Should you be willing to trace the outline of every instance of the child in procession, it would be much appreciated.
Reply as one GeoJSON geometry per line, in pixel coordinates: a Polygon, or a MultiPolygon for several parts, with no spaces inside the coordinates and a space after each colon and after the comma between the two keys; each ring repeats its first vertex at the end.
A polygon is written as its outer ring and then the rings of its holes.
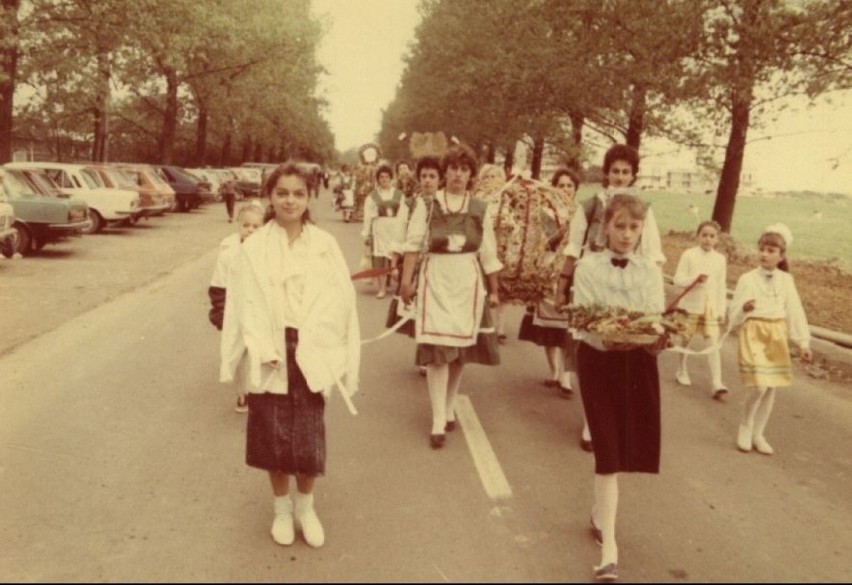
{"type": "MultiPolygon", "coordinates": [[[[256,230],[263,225],[264,210],[259,206],[251,203],[242,205],[237,213],[238,232],[225,237],[220,243],[217,261],[208,291],[209,297],[212,305],[209,314],[210,321],[218,330],[222,332],[229,276],[241,243],[256,230]]],[[[229,362],[235,369],[232,375],[236,382],[237,397],[236,412],[243,413],[248,412],[246,397],[247,372],[245,359],[245,346],[239,342],[230,347],[229,362]]]]}
{"type": "Polygon", "coordinates": [[[790,231],[785,224],[775,224],[766,228],[758,240],[759,256],[759,267],[742,275],[738,280],[732,303],[733,310],[741,310],[743,323],[739,335],[739,366],[742,382],[748,388],[737,436],[737,448],[745,453],[753,449],[770,456],[775,451],[765,438],[765,430],[773,408],[776,388],[792,386],[792,367],[787,336],[798,344],[803,361],[810,362],[813,356],[809,346],[810,332],[805,313],[793,277],[788,273],[787,250],[794,240],[790,231]]]}
{"type": "MultiPolygon", "coordinates": [[[[685,250],[680,257],[673,281],[675,286],[686,289],[693,286],[679,301],[678,306],[689,314],[688,328],[685,334],[687,339],[686,347],[695,335],[702,335],[708,348],[718,345],[721,327],[725,321],[727,298],[727,262],[724,255],[715,250],[721,233],[721,228],[717,222],[709,220],[699,224],[696,233],[699,245],[685,250]]],[[[717,348],[706,354],[711,375],[711,392],[714,399],[721,400],[728,390],[722,381],[720,349],[717,348]]],[[[681,354],[676,379],[681,385],[690,386],[691,381],[687,368],[688,355],[681,354]]]]}
{"type": "Polygon", "coordinates": [[[325,404],[335,384],[346,399],[357,390],[360,354],[360,337],[354,289],[343,253],[332,235],[310,223],[308,200],[312,177],[296,165],[288,164],[277,167],[270,175],[263,190],[272,218],[240,247],[229,283],[223,331],[221,382],[233,379],[228,340],[237,335],[247,347],[249,370],[248,416],[246,438],[246,465],[267,471],[272,486],[274,517],[270,533],[277,544],[292,545],[298,528],[309,546],[320,547],[325,543],[325,532],[314,507],[315,478],[324,475],[326,459],[325,404]],[[290,495],[290,476],[295,476],[296,491],[292,499],[290,495]]]}
{"type": "MultiPolygon", "coordinates": [[[[664,338],[653,348],[605,341],[597,334],[578,331],[577,368],[585,414],[593,441],[595,462],[594,503],[591,518],[592,535],[602,547],[601,563],[593,569],[596,580],[609,581],[617,579],[618,550],[615,537],[616,514],[618,501],[618,473],[628,472],[658,473],[661,443],[659,378],[656,354],[663,348],[664,338]]],[[[629,308],[649,314],[660,314],[665,307],[662,274],[652,259],[635,251],[644,227],[646,208],[638,198],[628,195],[615,195],[607,205],[602,226],[607,247],[601,253],[584,256],[577,264],[574,281],[574,304],[578,306],[600,305],[629,308]]]]}
{"type": "MultiPolygon", "coordinates": [[[[570,222],[568,243],[563,252],[565,259],[558,282],[556,300],[558,306],[562,306],[568,301],[575,264],[585,253],[603,251],[605,247],[604,212],[613,195],[623,193],[635,195],[633,187],[638,175],[640,158],[638,152],[633,148],[624,144],[616,144],[609,148],[605,154],[603,162],[603,190],[591,198],[583,201],[570,222]]],[[[665,262],[659,231],[652,209],[647,207],[643,224],[643,229],[636,252],[651,259],[660,269],[665,262]]],[[[588,451],[593,450],[588,424],[584,420],[580,444],[582,449],[588,451]]],[[[569,334],[569,340],[565,350],[567,357],[576,352],[576,344],[569,334]]],[[[570,381],[574,378],[566,365],[566,388],[573,389],[570,381]]],[[[571,364],[570,356],[565,363],[571,364]]]]}

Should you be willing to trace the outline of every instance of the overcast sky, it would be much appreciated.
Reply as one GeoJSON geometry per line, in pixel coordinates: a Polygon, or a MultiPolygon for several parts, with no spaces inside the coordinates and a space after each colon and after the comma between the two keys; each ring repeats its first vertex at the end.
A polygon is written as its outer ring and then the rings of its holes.
{"type": "MultiPolygon", "coordinates": [[[[329,29],[320,50],[320,60],[329,72],[320,89],[329,102],[327,118],[335,135],[337,148],[342,151],[374,140],[381,127],[381,112],[392,100],[403,69],[403,57],[419,20],[416,0],[312,0],[315,14],[329,16],[329,29]]],[[[747,146],[745,165],[753,174],[757,185],[768,190],[786,190],[803,189],[840,192],[852,195],[852,92],[835,95],[835,103],[808,110],[801,105],[788,110],[766,129],[751,129],[750,140],[772,135],[772,140],[756,140],[747,146]]],[[[671,161],[671,166],[680,166],[692,158],[682,155],[671,161]]],[[[649,156],[648,162],[660,161],[663,157],[649,156]]],[[[653,155],[651,144],[643,155],[653,155]]]]}

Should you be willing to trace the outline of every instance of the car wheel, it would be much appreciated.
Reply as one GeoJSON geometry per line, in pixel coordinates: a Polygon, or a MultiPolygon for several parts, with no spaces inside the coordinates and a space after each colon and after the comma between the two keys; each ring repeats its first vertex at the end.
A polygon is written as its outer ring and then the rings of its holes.
{"type": "Polygon", "coordinates": [[[16,233],[15,252],[24,255],[28,255],[32,249],[32,236],[29,230],[21,224],[15,224],[14,227],[16,233]]]}
{"type": "Polygon", "coordinates": [[[180,203],[180,210],[183,212],[189,212],[191,208],[191,206],[189,202],[183,199],[180,203]]]}
{"type": "Polygon", "coordinates": [[[102,217],[96,210],[89,208],[87,211],[87,215],[91,225],[88,229],[81,230],[86,234],[94,234],[99,232],[103,229],[104,225],[104,221],[102,217]]]}
{"type": "Polygon", "coordinates": [[[42,249],[46,246],[46,241],[44,241],[38,238],[33,238],[32,245],[33,249],[37,251],[42,249]]]}
{"type": "Polygon", "coordinates": [[[15,248],[16,236],[10,236],[5,239],[0,245],[0,253],[6,258],[12,258],[15,253],[15,248]]]}

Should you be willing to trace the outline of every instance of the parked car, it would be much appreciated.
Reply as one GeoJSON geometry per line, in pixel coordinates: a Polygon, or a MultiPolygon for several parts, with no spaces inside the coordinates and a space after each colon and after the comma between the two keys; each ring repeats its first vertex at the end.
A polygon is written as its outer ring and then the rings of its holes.
{"type": "Polygon", "coordinates": [[[86,233],[98,233],[107,225],[121,223],[139,216],[140,200],[138,193],[100,187],[97,177],[92,170],[86,168],[86,165],[64,163],[34,162],[7,163],[6,167],[12,169],[26,169],[30,168],[43,169],[64,193],[68,193],[74,198],[84,201],[88,207],[88,218],[91,223],[86,233]]]}
{"type": "MultiPolygon", "coordinates": [[[[15,254],[16,231],[14,227],[15,217],[13,208],[9,203],[4,189],[0,185],[0,253],[7,258],[11,258],[15,254]]],[[[3,175],[0,173],[0,183],[3,179],[3,175]]]]}
{"type": "Polygon", "coordinates": [[[178,208],[185,212],[199,207],[202,203],[212,201],[216,198],[210,190],[210,183],[198,179],[193,176],[180,167],[169,165],[154,165],[162,174],[164,178],[176,193],[178,208]]]}
{"type": "Polygon", "coordinates": [[[33,183],[28,181],[22,170],[8,169],[0,169],[0,190],[14,210],[15,220],[13,226],[16,232],[15,243],[15,251],[24,255],[30,254],[33,250],[38,250],[48,243],[53,243],[74,236],[78,236],[89,227],[90,222],[87,218],[87,206],[85,202],[72,198],[68,195],[50,196],[33,187],[33,183]]]}
{"type": "Polygon", "coordinates": [[[104,165],[92,165],[88,167],[96,172],[104,187],[136,192],[140,199],[140,208],[138,216],[147,218],[156,215],[161,215],[170,208],[164,197],[156,189],[144,187],[138,184],[134,177],[128,175],[118,168],[104,165]]]}
{"type": "Polygon", "coordinates": [[[245,197],[259,197],[261,192],[261,186],[263,178],[261,169],[250,167],[232,167],[228,169],[236,175],[236,182],[237,190],[245,197]]]}
{"type": "Polygon", "coordinates": [[[169,185],[157,169],[150,165],[134,163],[111,163],[111,167],[114,167],[131,176],[139,186],[157,191],[163,198],[168,207],[167,211],[176,211],[178,205],[175,191],[169,185]]]}
{"type": "Polygon", "coordinates": [[[210,190],[217,201],[221,201],[221,187],[222,181],[219,175],[208,168],[193,168],[191,169],[185,169],[185,171],[202,181],[207,181],[210,185],[210,190]]]}

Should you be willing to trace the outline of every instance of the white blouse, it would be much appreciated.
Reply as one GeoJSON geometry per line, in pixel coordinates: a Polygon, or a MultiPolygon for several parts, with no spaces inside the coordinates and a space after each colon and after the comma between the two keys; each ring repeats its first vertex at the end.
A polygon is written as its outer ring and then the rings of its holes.
{"type": "MultiPolygon", "coordinates": [[[[574,275],[573,291],[574,295],[573,304],[583,306],[598,304],[628,308],[650,314],[660,314],[664,310],[665,302],[662,274],[656,264],[647,257],[635,253],[625,256],[617,255],[608,249],[597,253],[588,253],[578,262],[574,275]],[[612,264],[612,258],[621,259],[625,258],[629,261],[623,269],[612,264]]],[[[600,350],[605,350],[597,335],[586,332],[577,331],[574,336],[579,340],[585,341],[600,350]]]]}
{"type": "Polygon", "coordinates": [[[275,265],[269,267],[274,283],[278,286],[283,287],[283,295],[278,317],[278,325],[281,330],[287,327],[299,328],[302,318],[303,295],[305,282],[307,258],[309,249],[307,230],[303,230],[300,236],[291,243],[288,238],[286,230],[275,223],[273,233],[276,235],[281,254],[280,259],[275,259],[275,265]]]}
{"type": "Polygon", "coordinates": [[[726,312],[727,290],[726,278],[727,270],[726,256],[714,250],[706,251],[699,245],[684,251],[680,258],[673,280],[675,286],[685,288],[692,284],[699,275],[707,275],[707,281],[698,284],[679,301],[679,308],[693,314],[704,314],[706,306],[710,305],[716,317],[724,316],[726,312]]]}
{"type": "MultiPolygon", "coordinates": [[[[636,252],[661,265],[667,260],[663,253],[660,235],[652,208],[648,207],[647,209],[640,241],[636,252]]],[[[582,251],[588,251],[590,242],[584,244],[583,240],[586,234],[588,224],[582,204],[580,204],[570,223],[568,243],[563,251],[563,255],[580,259],[582,251]]],[[[605,209],[614,191],[613,189],[600,192],[596,195],[600,204],[605,209]]],[[[605,246],[605,233],[602,225],[600,229],[598,245],[605,246]]],[[[624,192],[624,188],[617,191],[624,192]]]]}
{"type": "Polygon", "coordinates": [[[796,288],[793,276],[788,273],[777,269],[768,272],[762,268],[757,268],[739,276],[732,303],[732,311],[738,313],[748,301],[754,300],[754,310],[741,316],[743,320],[755,318],[770,319],[787,319],[791,339],[802,346],[808,346],[810,339],[810,331],[802,303],[796,288]]]}
{"type": "MultiPolygon", "coordinates": [[[[478,251],[479,260],[486,275],[492,274],[502,270],[503,266],[497,255],[497,248],[496,239],[493,227],[495,222],[494,211],[491,205],[487,205],[484,218],[482,242],[478,251]]],[[[415,203],[415,207],[408,222],[405,241],[400,252],[420,252],[423,247],[424,239],[427,235],[427,223],[429,219],[429,206],[419,196],[415,203]]],[[[453,201],[450,206],[453,212],[464,213],[468,212],[471,196],[468,192],[464,200],[459,196],[450,196],[453,201]]],[[[446,214],[447,211],[447,194],[443,190],[437,192],[433,199],[446,214]]],[[[400,217],[401,222],[407,219],[400,217]]]]}

